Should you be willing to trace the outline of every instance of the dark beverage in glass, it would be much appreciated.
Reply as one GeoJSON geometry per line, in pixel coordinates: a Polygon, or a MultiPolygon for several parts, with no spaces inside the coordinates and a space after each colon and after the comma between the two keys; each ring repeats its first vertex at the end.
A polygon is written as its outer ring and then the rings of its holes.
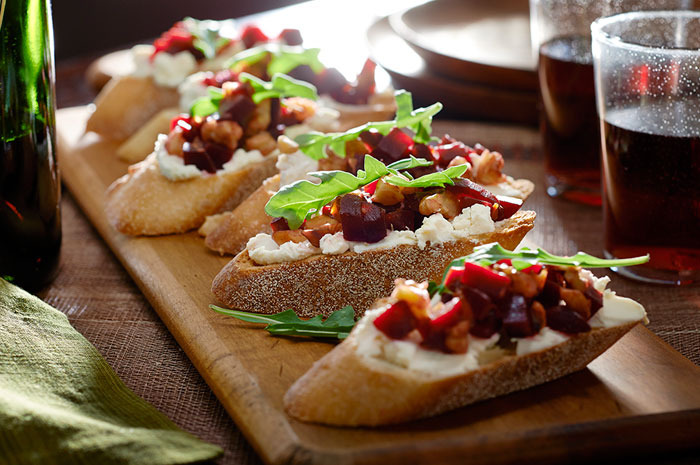
{"type": "Polygon", "coordinates": [[[600,143],[599,122],[596,109],[595,92],[590,37],[577,35],[554,38],[540,45],[538,67],[541,107],[540,118],[548,186],[547,193],[552,196],[560,196],[590,205],[600,205],[600,143]]]}
{"type": "Polygon", "coordinates": [[[61,239],[60,194],[60,180],[54,152],[55,138],[53,51],[50,6],[46,0],[0,0],[0,276],[31,290],[39,289],[54,276],[58,268],[61,239]]]}
{"type": "Polygon", "coordinates": [[[698,108],[700,100],[692,99],[673,102],[661,101],[647,104],[640,107],[608,111],[602,126],[604,137],[603,157],[605,186],[603,210],[606,233],[605,247],[607,255],[622,258],[650,253],[650,261],[645,267],[659,271],[658,277],[652,274],[651,278],[664,279],[664,270],[669,271],[680,285],[686,279],[691,282],[700,272],[700,121],[688,117],[692,108],[698,108]]]}

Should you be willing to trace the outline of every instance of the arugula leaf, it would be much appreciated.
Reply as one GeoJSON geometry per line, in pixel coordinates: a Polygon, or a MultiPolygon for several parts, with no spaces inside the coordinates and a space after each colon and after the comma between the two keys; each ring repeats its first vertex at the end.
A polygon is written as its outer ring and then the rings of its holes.
{"type": "Polygon", "coordinates": [[[395,172],[399,170],[406,170],[418,167],[424,167],[431,166],[434,162],[420,158],[417,158],[410,154],[410,158],[399,160],[388,165],[387,166],[390,172],[395,172]]]}
{"type": "Polygon", "coordinates": [[[231,60],[227,62],[225,66],[232,69],[243,64],[248,65],[252,65],[259,62],[268,56],[272,56],[267,66],[267,71],[270,76],[278,73],[286,74],[300,65],[307,65],[316,73],[323,71],[325,67],[318,58],[320,52],[320,48],[314,48],[306,49],[300,46],[292,46],[275,43],[266,43],[238,53],[231,60]]]}
{"type": "Polygon", "coordinates": [[[273,98],[301,97],[313,100],[318,99],[316,88],[311,84],[295,79],[283,74],[275,74],[270,82],[266,82],[248,73],[241,73],[237,79],[241,82],[249,82],[254,90],[252,97],[253,101],[257,104],[266,99],[273,98]]]}
{"type": "Polygon", "coordinates": [[[464,164],[451,167],[443,171],[429,174],[420,177],[416,179],[407,179],[404,177],[396,174],[385,177],[384,182],[394,185],[404,187],[444,187],[445,184],[454,185],[453,178],[457,178],[466,172],[468,165],[464,164]]]}
{"type": "Polygon", "coordinates": [[[284,217],[287,221],[290,229],[297,229],[310,216],[317,212],[324,206],[339,196],[353,191],[389,173],[389,169],[381,162],[369,155],[365,155],[364,164],[364,170],[359,170],[356,176],[344,171],[325,171],[308,173],[308,174],[321,180],[321,184],[315,184],[306,180],[301,180],[289,185],[283,186],[268,202],[265,207],[265,212],[272,217],[284,217]]]}
{"type": "Polygon", "coordinates": [[[207,89],[209,96],[207,97],[201,97],[194,102],[190,110],[190,114],[193,116],[197,116],[204,117],[212,114],[218,111],[220,103],[223,98],[223,90],[212,86],[207,89]]]}
{"type": "Polygon", "coordinates": [[[603,259],[581,252],[569,257],[554,255],[540,248],[533,250],[525,247],[517,251],[509,251],[496,242],[476,247],[472,254],[453,260],[446,270],[443,276],[443,282],[450,268],[462,266],[468,261],[484,266],[490,265],[504,259],[510,259],[513,267],[519,271],[535,264],[570,266],[580,266],[586,268],[605,268],[643,264],[649,261],[649,255],[625,259],[603,259]]]}
{"type": "Polygon", "coordinates": [[[245,321],[254,323],[267,324],[266,328],[271,334],[300,336],[325,337],[343,339],[347,337],[355,324],[354,311],[350,305],[334,312],[324,321],[320,315],[307,320],[301,320],[292,309],[271,315],[265,315],[223,308],[210,304],[211,309],[219,313],[245,321]]]}
{"type": "Polygon", "coordinates": [[[217,21],[213,20],[197,20],[188,16],[184,21],[186,27],[193,37],[193,46],[200,51],[208,59],[214,58],[219,50],[230,42],[233,38],[221,35],[228,30],[233,30],[234,20],[217,21]]]}
{"type": "Polygon", "coordinates": [[[370,122],[341,133],[326,133],[314,132],[297,136],[295,140],[301,151],[311,158],[317,160],[327,157],[325,149],[328,145],[339,157],[345,157],[345,142],[356,139],[362,132],[373,129],[384,135],[388,134],[395,127],[401,128],[406,127],[415,132],[414,141],[422,143],[430,142],[430,130],[432,117],[444,107],[439,101],[428,107],[412,110],[412,98],[409,92],[401,90],[395,93],[397,100],[397,116],[395,120],[379,122],[370,122]]]}

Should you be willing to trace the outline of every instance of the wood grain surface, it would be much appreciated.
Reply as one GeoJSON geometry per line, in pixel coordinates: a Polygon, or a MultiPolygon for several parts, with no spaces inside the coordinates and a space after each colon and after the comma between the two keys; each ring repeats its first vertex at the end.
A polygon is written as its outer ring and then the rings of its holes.
{"type": "MultiPolygon", "coordinates": [[[[91,134],[81,138],[87,113],[85,108],[64,109],[58,112],[59,151],[64,181],[101,236],[117,256],[204,378],[264,461],[271,463],[376,463],[390,461],[476,463],[500,463],[535,460],[539,463],[553,463],[565,457],[592,458],[603,452],[607,456],[695,445],[700,441],[700,369],[644,328],[637,328],[585,370],[552,383],[459,410],[428,420],[390,428],[372,429],[341,429],[298,423],[281,412],[282,396],[291,383],[333,346],[327,343],[273,337],[249,324],[215,314],[206,307],[215,301],[209,290],[212,278],[228,260],[207,251],[197,234],[151,238],[129,238],[114,231],[106,221],[103,211],[103,193],[109,183],[125,172],[127,166],[114,157],[115,146],[91,134]]],[[[474,126],[484,144],[502,142],[506,128],[492,128],[492,133],[474,126]]],[[[514,130],[507,136],[524,144],[533,137],[531,132],[514,130]]],[[[457,135],[468,138],[469,130],[457,135]]]]}

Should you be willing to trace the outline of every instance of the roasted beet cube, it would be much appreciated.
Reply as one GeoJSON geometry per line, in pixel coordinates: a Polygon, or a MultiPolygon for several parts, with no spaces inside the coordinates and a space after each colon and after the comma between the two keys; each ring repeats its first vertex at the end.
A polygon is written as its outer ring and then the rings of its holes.
{"type": "Polygon", "coordinates": [[[457,292],[460,296],[462,300],[468,303],[475,320],[481,320],[486,319],[493,311],[498,316],[500,313],[491,297],[483,291],[479,289],[468,287],[461,287],[457,292]]]}
{"type": "Polygon", "coordinates": [[[349,103],[362,104],[367,102],[370,95],[374,93],[375,87],[375,76],[376,64],[371,59],[367,59],[359,75],[357,75],[356,84],[352,89],[352,102],[347,102],[349,103]]]}
{"type": "Polygon", "coordinates": [[[463,143],[459,142],[456,142],[444,145],[440,145],[435,148],[435,152],[437,160],[437,163],[441,166],[445,167],[455,158],[459,156],[467,158],[468,152],[468,148],[463,143]]]}
{"type": "Polygon", "coordinates": [[[393,161],[399,160],[407,157],[413,144],[413,139],[399,128],[394,128],[385,136],[384,136],[377,146],[376,149],[384,153],[393,161]]]}
{"type": "Polygon", "coordinates": [[[219,109],[220,120],[232,120],[245,127],[248,120],[252,114],[256,107],[256,106],[252,99],[247,95],[243,94],[239,94],[232,97],[228,97],[222,100],[219,109]]]}
{"type": "Polygon", "coordinates": [[[270,224],[273,232],[285,230],[289,230],[290,229],[288,223],[286,219],[282,217],[276,217],[278,218],[274,218],[270,224]]]}
{"type": "Polygon", "coordinates": [[[312,70],[310,66],[306,65],[299,65],[290,71],[288,75],[296,79],[311,83],[315,83],[319,76],[312,70]]]}
{"type": "Polygon", "coordinates": [[[297,29],[287,28],[282,30],[278,36],[278,39],[284,42],[289,45],[295,46],[302,45],[303,41],[300,31],[297,29]]]}
{"type": "Polygon", "coordinates": [[[211,173],[215,173],[217,170],[216,165],[206,152],[203,147],[187,142],[183,143],[183,157],[185,165],[194,165],[199,169],[211,173]]]}
{"type": "Polygon", "coordinates": [[[207,86],[211,86],[221,88],[223,83],[233,81],[237,79],[238,75],[239,74],[229,69],[225,69],[214,73],[208,73],[208,76],[203,80],[203,84],[207,86]]]}
{"type": "Polygon", "coordinates": [[[348,82],[346,78],[335,68],[327,68],[321,72],[317,79],[317,90],[319,94],[331,94],[343,88],[348,82]]]}
{"type": "Polygon", "coordinates": [[[465,271],[462,277],[462,284],[483,291],[491,297],[496,298],[503,296],[510,282],[510,278],[504,275],[498,273],[490,269],[467,261],[464,265],[465,271]]]}
{"type": "Polygon", "coordinates": [[[254,25],[247,25],[244,29],[241,34],[241,39],[244,43],[246,48],[251,48],[256,44],[262,42],[266,42],[270,40],[263,31],[258,27],[254,25]]]}
{"type": "Polygon", "coordinates": [[[448,270],[445,278],[444,283],[446,287],[452,290],[456,290],[457,286],[455,285],[461,283],[462,276],[464,273],[464,267],[462,266],[460,267],[452,267],[448,270]]]}
{"type": "Polygon", "coordinates": [[[496,196],[498,200],[498,204],[502,207],[502,210],[499,210],[499,216],[497,220],[509,218],[519,210],[522,206],[523,200],[517,198],[501,195],[496,196]]]}
{"type": "Polygon", "coordinates": [[[467,307],[463,306],[459,298],[454,297],[450,303],[445,304],[445,310],[439,314],[432,317],[430,323],[432,330],[443,332],[460,322],[468,318],[467,307]]]}
{"type": "Polygon", "coordinates": [[[414,143],[411,149],[411,154],[417,158],[420,158],[431,161],[434,161],[434,157],[433,152],[429,146],[425,144],[419,143],[414,143]]]}
{"type": "Polygon", "coordinates": [[[466,178],[460,178],[455,180],[455,184],[453,185],[446,186],[447,190],[455,195],[459,198],[463,196],[469,197],[492,204],[498,203],[498,199],[492,193],[482,186],[466,178]]]}
{"type": "Polygon", "coordinates": [[[560,292],[560,286],[550,279],[546,280],[543,288],[539,295],[535,299],[542,303],[545,308],[547,308],[558,305],[561,299],[560,292]]]}
{"type": "Polygon", "coordinates": [[[363,191],[369,195],[371,196],[375,193],[377,185],[379,181],[379,178],[371,183],[363,187],[363,191]]]}
{"type": "Polygon", "coordinates": [[[484,318],[474,321],[470,330],[471,334],[477,337],[484,338],[488,338],[490,337],[501,329],[502,321],[498,314],[498,312],[495,307],[489,311],[484,318]]]}
{"type": "Polygon", "coordinates": [[[534,334],[534,332],[530,318],[526,299],[521,295],[514,294],[506,298],[501,304],[501,309],[503,312],[503,328],[510,337],[520,337],[518,338],[528,337],[534,334]]]}
{"type": "Polygon", "coordinates": [[[405,301],[399,301],[393,304],[382,313],[376,317],[373,323],[376,328],[390,338],[395,339],[401,339],[408,335],[416,326],[416,318],[405,301]]]}
{"type": "Polygon", "coordinates": [[[231,160],[233,154],[233,150],[224,145],[210,142],[204,143],[204,148],[206,152],[209,156],[214,164],[217,170],[222,168],[224,164],[231,160]]]}
{"type": "Polygon", "coordinates": [[[458,142],[455,138],[451,137],[449,134],[445,134],[441,139],[439,145],[445,145],[458,142]]]}
{"type": "Polygon", "coordinates": [[[364,131],[360,134],[359,138],[373,150],[380,142],[384,136],[379,132],[373,129],[372,130],[364,131]]]}
{"type": "Polygon", "coordinates": [[[416,228],[416,213],[413,211],[405,208],[401,208],[394,211],[387,213],[385,217],[387,229],[398,230],[409,230],[414,231],[416,228]]]}
{"type": "Polygon", "coordinates": [[[603,294],[594,288],[592,284],[589,284],[583,294],[591,301],[591,315],[594,315],[603,305],[603,294]]]}
{"type": "Polygon", "coordinates": [[[351,194],[347,194],[340,198],[339,209],[339,215],[343,230],[343,235],[346,240],[373,243],[378,242],[386,236],[387,232],[385,224],[385,213],[383,209],[374,204],[368,202],[363,198],[357,195],[351,194]]]}
{"type": "Polygon", "coordinates": [[[570,334],[575,334],[589,331],[590,327],[587,322],[580,314],[564,306],[558,305],[553,307],[547,308],[546,313],[546,318],[548,326],[559,331],[570,334]]]}

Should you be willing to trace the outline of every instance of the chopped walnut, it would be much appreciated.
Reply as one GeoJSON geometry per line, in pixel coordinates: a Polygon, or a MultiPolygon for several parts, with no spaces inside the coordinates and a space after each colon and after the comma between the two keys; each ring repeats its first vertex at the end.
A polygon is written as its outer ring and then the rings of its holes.
{"type": "Polygon", "coordinates": [[[375,191],[372,197],[372,201],[382,205],[389,206],[397,204],[404,200],[404,196],[399,187],[394,185],[385,183],[381,178],[377,183],[375,191]]]}
{"type": "Polygon", "coordinates": [[[453,353],[467,353],[469,341],[468,337],[470,326],[469,321],[464,320],[451,327],[447,332],[445,340],[445,345],[448,350],[453,353]]]}
{"type": "Polygon", "coordinates": [[[303,235],[302,230],[298,229],[294,230],[282,230],[273,232],[272,238],[279,246],[287,242],[291,242],[298,243],[304,242],[308,239],[303,235]]]}
{"type": "Polygon", "coordinates": [[[316,104],[311,100],[300,97],[292,97],[284,100],[284,104],[291,116],[292,116],[299,121],[303,121],[313,116],[316,112],[316,104]]]}
{"type": "Polygon", "coordinates": [[[201,136],[203,141],[212,142],[224,145],[234,151],[238,146],[239,141],[243,134],[243,130],[239,124],[233,121],[223,120],[216,120],[209,118],[201,125],[201,136]]]}
{"type": "Polygon", "coordinates": [[[277,146],[281,153],[288,154],[293,154],[299,150],[299,145],[292,139],[285,135],[280,135],[277,140],[277,146]]]}
{"type": "Polygon", "coordinates": [[[257,134],[246,139],[245,143],[245,147],[247,151],[254,150],[259,150],[263,155],[267,155],[273,151],[277,148],[277,143],[273,137],[266,130],[257,134]]]}
{"type": "Polygon", "coordinates": [[[502,172],[504,164],[504,160],[502,156],[499,152],[493,152],[486,149],[479,155],[472,155],[473,172],[474,180],[481,184],[495,184],[504,180],[505,176],[502,172]]]}
{"type": "Polygon", "coordinates": [[[246,126],[245,131],[246,136],[253,136],[267,129],[271,121],[271,104],[269,99],[266,99],[258,104],[252,114],[246,126]]]}
{"type": "Polygon", "coordinates": [[[339,170],[346,171],[348,166],[348,162],[346,158],[342,158],[333,154],[328,157],[318,160],[318,169],[322,171],[339,170]]]}
{"type": "Polygon", "coordinates": [[[176,128],[172,131],[171,131],[165,143],[165,148],[169,154],[178,156],[183,157],[183,151],[182,149],[185,142],[182,132],[181,128],[176,128]]]}
{"type": "Polygon", "coordinates": [[[452,219],[457,216],[460,212],[459,204],[456,198],[448,192],[442,192],[444,193],[435,194],[424,197],[420,202],[419,207],[419,212],[426,217],[436,213],[442,214],[446,219],[452,219]]]}

